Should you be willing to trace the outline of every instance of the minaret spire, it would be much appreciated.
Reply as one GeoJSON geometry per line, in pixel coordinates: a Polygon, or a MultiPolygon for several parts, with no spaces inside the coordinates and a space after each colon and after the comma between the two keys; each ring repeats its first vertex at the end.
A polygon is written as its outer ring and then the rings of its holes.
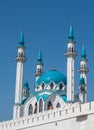
{"type": "Polygon", "coordinates": [[[73,30],[73,26],[71,24],[70,27],[69,31],[68,40],[69,40],[73,41],[74,39],[73,30]]]}
{"type": "Polygon", "coordinates": [[[25,33],[21,32],[20,37],[18,49],[18,53],[16,58],[15,59],[17,63],[16,74],[16,79],[15,94],[15,99],[14,112],[14,116],[13,114],[14,118],[18,118],[20,115],[17,107],[19,107],[21,105],[22,101],[22,92],[23,82],[24,64],[26,60],[25,53],[25,48],[24,43],[25,45],[24,40],[24,34],[25,33]]]}
{"type": "Polygon", "coordinates": [[[36,80],[37,82],[37,80],[43,73],[43,64],[42,53],[39,49],[38,59],[37,60],[36,70],[35,74],[36,80]]]}
{"type": "Polygon", "coordinates": [[[68,38],[67,47],[67,53],[66,51],[65,55],[67,58],[67,101],[74,101],[74,60],[76,56],[77,55],[75,51],[74,46],[76,42],[74,40],[73,30],[73,26],[71,24],[70,26],[68,38]]]}
{"type": "Polygon", "coordinates": [[[80,79],[83,77],[85,83],[83,87],[84,87],[84,91],[82,93],[81,88],[82,87],[81,84],[79,90],[80,90],[79,94],[79,98],[82,103],[88,102],[87,101],[87,74],[89,70],[88,70],[87,66],[87,62],[86,53],[85,46],[83,45],[81,54],[80,67],[78,71],[79,71],[80,75],[80,79]],[[83,97],[83,98],[82,99],[82,97],[83,97]]]}
{"type": "Polygon", "coordinates": [[[81,59],[86,59],[86,53],[85,46],[84,44],[82,48],[81,59]]]}
{"type": "Polygon", "coordinates": [[[21,31],[19,43],[20,46],[24,46],[24,33],[22,32],[21,31]]]}

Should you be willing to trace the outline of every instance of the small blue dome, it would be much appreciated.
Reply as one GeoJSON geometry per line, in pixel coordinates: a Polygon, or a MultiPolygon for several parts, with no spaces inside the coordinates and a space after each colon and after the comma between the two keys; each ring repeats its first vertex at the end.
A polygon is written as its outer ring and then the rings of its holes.
{"type": "Polygon", "coordinates": [[[60,84],[58,83],[63,82],[66,86],[67,83],[66,76],[59,72],[55,70],[51,70],[47,72],[46,72],[41,76],[40,77],[37,81],[36,84],[40,85],[43,81],[45,84],[49,84],[52,80],[55,84],[60,84]]]}
{"type": "Polygon", "coordinates": [[[81,78],[80,79],[80,83],[81,85],[86,83],[85,82],[85,81],[83,77],[81,78]]]}
{"type": "Polygon", "coordinates": [[[27,80],[26,82],[25,80],[23,88],[27,88],[28,90],[29,86],[27,80]]]}

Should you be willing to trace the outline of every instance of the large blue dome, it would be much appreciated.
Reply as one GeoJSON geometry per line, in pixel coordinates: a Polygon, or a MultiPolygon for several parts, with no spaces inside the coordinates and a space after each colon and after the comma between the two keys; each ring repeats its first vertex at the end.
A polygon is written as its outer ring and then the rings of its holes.
{"type": "Polygon", "coordinates": [[[58,83],[63,82],[65,86],[67,82],[66,76],[59,72],[55,70],[51,70],[49,71],[48,71],[41,75],[37,81],[36,84],[39,85],[43,82],[46,84],[48,84],[52,81],[56,84],[60,84],[58,83]]]}

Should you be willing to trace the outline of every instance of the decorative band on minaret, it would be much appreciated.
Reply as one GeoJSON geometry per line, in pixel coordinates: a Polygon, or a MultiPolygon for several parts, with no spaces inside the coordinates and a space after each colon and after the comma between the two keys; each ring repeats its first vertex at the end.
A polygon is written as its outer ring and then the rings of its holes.
{"type": "Polygon", "coordinates": [[[86,54],[85,47],[83,44],[82,50],[80,63],[80,67],[78,71],[79,71],[80,75],[80,81],[83,77],[84,81],[84,82],[83,86],[80,82],[79,87],[79,99],[82,103],[86,103],[87,101],[87,74],[89,71],[89,69],[87,67],[87,61],[86,54]]]}
{"type": "Polygon", "coordinates": [[[73,28],[71,24],[70,27],[68,38],[67,47],[67,53],[66,51],[65,55],[67,58],[67,101],[74,101],[74,60],[77,54],[75,51],[75,50],[74,46],[76,42],[74,41],[73,28]]]}
{"type": "Polygon", "coordinates": [[[25,49],[26,49],[24,45],[24,36],[23,32],[21,32],[19,44],[18,49],[18,54],[16,58],[15,59],[17,63],[16,76],[16,83],[15,98],[15,104],[21,104],[22,100],[22,93],[23,79],[24,64],[24,63],[26,60],[25,53],[25,49]]]}

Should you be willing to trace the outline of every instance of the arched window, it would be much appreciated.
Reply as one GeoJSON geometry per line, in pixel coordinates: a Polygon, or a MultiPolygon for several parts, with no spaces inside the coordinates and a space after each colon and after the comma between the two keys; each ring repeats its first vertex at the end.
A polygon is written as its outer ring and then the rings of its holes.
{"type": "Polygon", "coordinates": [[[54,83],[52,81],[50,84],[51,89],[53,89],[54,85],[54,83]]]}
{"type": "Polygon", "coordinates": [[[72,53],[73,51],[73,46],[72,48],[72,53]]]}
{"type": "Polygon", "coordinates": [[[33,113],[33,108],[31,104],[30,103],[28,111],[28,115],[32,115],[33,113]]]}
{"type": "Polygon", "coordinates": [[[37,102],[35,103],[34,114],[37,113],[37,102]]]}
{"type": "Polygon", "coordinates": [[[42,85],[42,90],[44,90],[44,88],[45,84],[43,82],[42,84],[41,87],[42,85]]]}
{"type": "Polygon", "coordinates": [[[62,90],[63,86],[62,82],[61,84],[60,82],[59,89],[62,90]]]}
{"type": "Polygon", "coordinates": [[[60,108],[60,103],[57,103],[56,108],[60,108]]]}
{"type": "Polygon", "coordinates": [[[42,112],[43,110],[43,101],[44,100],[40,99],[39,104],[39,112],[42,112]]]}
{"type": "Polygon", "coordinates": [[[50,100],[48,103],[47,110],[49,110],[53,109],[53,106],[50,100]]]}

